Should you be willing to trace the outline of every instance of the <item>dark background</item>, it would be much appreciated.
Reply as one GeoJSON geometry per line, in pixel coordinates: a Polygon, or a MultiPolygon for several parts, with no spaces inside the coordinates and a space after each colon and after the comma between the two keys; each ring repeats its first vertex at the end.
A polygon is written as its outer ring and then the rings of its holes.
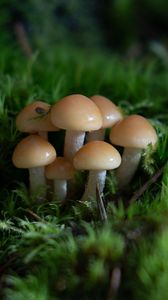
{"type": "Polygon", "coordinates": [[[53,45],[60,45],[67,44],[79,47],[108,49],[117,52],[128,52],[135,56],[140,55],[149,48],[150,48],[153,42],[158,43],[167,47],[168,43],[168,0],[106,0],[102,1],[98,0],[55,0],[51,1],[41,0],[30,0],[26,1],[12,0],[0,0],[0,26],[1,30],[0,37],[1,45],[7,45],[17,40],[17,24],[22,24],[32,48],[36,49],[43,47],[48,49],[53,45]]]}

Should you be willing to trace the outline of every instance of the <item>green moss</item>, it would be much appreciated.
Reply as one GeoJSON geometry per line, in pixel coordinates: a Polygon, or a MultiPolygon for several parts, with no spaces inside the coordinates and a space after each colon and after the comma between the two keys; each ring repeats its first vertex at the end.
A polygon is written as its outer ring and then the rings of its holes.
{"type": "MultiPolygon", "coordinates": [[[[168,156],[167,121],[167,97],[168,91],[166,66],[151,58],[140,61],[129,61],[122,58],[77,50],[56,48],[51,50],[48,54],[42,52],[34,55],[29,61],[18,50],[14,51],[4,49],[1,53],[0,64],[0,142],[1,146],[0,161],[0,171],[1,181],[0,192],[1,218],[0,222],[1,240],[0,260],[1,264],[0,273],[1,297],[14,300],[31,299],[47,300],[60,299],[120,299],[146,299],[146,292],[150,290],[149,299],[158,299],[159,291],[162,290],[162,298],[165,299],[166,292],[167,260],[167,215],[168,211],[167,198],[167,164],[162,175],[155,183],[148,185],[145,191],[138,198],[136,202],[129,204],[129,200],[135,191],[139,190],[167,161],[168,156]],[[65,207],[61,207],[59,203],[47,200],[40,204],[36,200],[36,195],[29,196],[28,189],[28,176],[27,171],[14,168],[11,161],[12,151],[23,135],[15,129],[15,117],[23,106],[37,99],[43,99],[51,104],[70,93],[81,93],[89,96],[99,93],[111,99],[123,109],[126,114],[138,113],[150,119],[158,132],[159,140],[156,151],[152,153],[148,150],[144,153],[136,175],[129,189],[128,194],[117,196],[113,173],[109,173],[105,190],[105,199],[108,203],[107,210],[108,222],[102,223],[98,209],[91,203],[80,203],[79,199],[85,182],[86,174],[78,174],[76,178],[76,187],[70,200],[65,207]]],[[[64,133],[60,132],[58,136],[51,134],[50,138],[61,154],[64,133]]]]}

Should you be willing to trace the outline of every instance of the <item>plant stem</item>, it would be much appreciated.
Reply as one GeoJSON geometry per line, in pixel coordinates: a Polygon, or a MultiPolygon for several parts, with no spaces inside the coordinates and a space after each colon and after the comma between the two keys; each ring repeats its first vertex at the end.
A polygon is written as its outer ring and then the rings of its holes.
{"type": "Polygon", "coordinates": [[[103,198],[100,194],[99,189],[100,188],[96,187],[96,198],[100,214],[101,218],[102,221],[105,222],[107,221],[107,215],[106,210],[104,204],[103,198]]]}
{"type": "Polygon", "coordinates": [[[127,148],[129,147],[125,148],[122,156],[122,160],[121,164],[117,170],[116,173],[117,178],[119,187],[119,189],[124,189],[128,186],[132,179],[137,169],[141,157],[142,149],[136,148],[127,148]]]}
{"type": "Polygon", "coordinates": [[[32,56],[32,50],[30,46],[29,41],[27,36],[26,31],[24,27],[22,22],[16,22],[14,25],[14,29],[18,42],[20,45],[25,55],[29,58],[32,56]]]}
{"type": "Polygon", "coordinates": [[[72,161],[75,154],[83,145],[85,136],[85,132],[83,131],[77,131],[67,130],[65,135],[64,150],[64,157],[71,161],[72,161]]]}
{"type": "Polygon", "coordinates": [[[91,170],[89,173],[88,181],[86,187],[85,191],[82,197],[81,201],[87,201],[89,197],[90,198],[96,198],[96,187],[98,186],[99,191],[100,195],[100,197],[103,192],[104,187],[105,183],[106,175],[106,170],[91,170]]]}

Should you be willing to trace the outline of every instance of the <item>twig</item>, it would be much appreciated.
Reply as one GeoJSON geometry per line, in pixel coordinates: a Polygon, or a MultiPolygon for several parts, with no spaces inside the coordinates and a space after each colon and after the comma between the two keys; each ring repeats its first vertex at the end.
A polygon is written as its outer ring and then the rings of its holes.
{"type": "Polygon", "coordinates": [[[35,213],[29,209],[23,209],[27,212],[37,220],[41,222],[45,222],[45,220],[44,220],[35,213]]]}
{"type": "Polygon", "coordinates": [[[119,267],[115,267],[112,272],[110,281],[110,285],[107,297],[107,300],[112,300],[116,299],[117,293],[120,285],[121,279],[121,269],[119,267]]]}
{"type": "Polygon", "coordinates": [[[148,189],[151,184],[155,183],[162,174],[164,170],[164,166],[165,167],[164,165],[162,168],[157,171],[155,175],[146,182],[140,189],[135,192],[134,193],[130,200],[129,199],[129,203],[133,203],[134,202],[148,189]]]}
{"type": "Polygon", "coordinates": [[[97,184],[96,191],[96,198],[100,214],[101,218],[103,222],[107,221],[107,215],[103,200],[101,195],[100,194],[99,188],[97,184]]]}
{"type": "Polygon", "coordinates": [[[20,22],[16,22],[14,25],[14,30],[18,41],[25,55],[29,58],[32,56],[32,50],[30,46],[26,32],[24,27],[22,23],[20,22]]]}

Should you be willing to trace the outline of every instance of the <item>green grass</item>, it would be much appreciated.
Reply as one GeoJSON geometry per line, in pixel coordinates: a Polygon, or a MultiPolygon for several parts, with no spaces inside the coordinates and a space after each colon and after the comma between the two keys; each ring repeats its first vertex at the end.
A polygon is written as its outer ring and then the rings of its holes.
{"type": "MultiPolygon", "coordinates": [[[[1,52],[0,63],[0,143],[1,147],[0,160],[0,175],[1,179],[0,192],[1,217],[0,222],[1,237],[0,242],[0,297],[9,300],[18,300],[91,299],[144,299],[153,300],[166,299],[167,295],[168,257],[168,170],[167,162],[168,154],[168,115],[167,111],[168,79],[168,71],[161,61],[146,56],[142,61],[129,61],[124,58],[86,52],[79,50],[59,48],[46,53],[37,53],[29,60],[23,57],[18,49],[5,49],[1,52]],[[11,161],[12,151],[17,143],[24,135],[18,132],[15,127],[15,117],[22,107],[34,100],[41,99],[53,104],[62,97],[72,93],[80,93],[90,96],[98,93],[110,98],[123,109],[126,114],[138,113],[150,119],[158,132],[159,140],[156,151],[151,155],[148,150],[143,155],[140,166],[127,194],[119,198],[115,193],[116,188],[114,174],[108,173],[105,191],[105,198],[108,203],[107,210],[108,222],[102,223],[99,212],[91,202],[83,203],[79,201],[84,183],[84,176],[78,175],[76,179],[76,188],[74,196],[65,207],[61,207],[56,201],[46,201],[41,204],[37,203],[35,194],[30,197],[28,191],[28,175],[26,170],[15,169],[11,161]],[[165,165],[163,174],[141,194],[135,202],[130,205],[129,200],[136,191],[140,188],[165,165]]],[[[51,134],[50,138],[60,154],[63,146],[63,131],[59,133],[51,134]]]]}

